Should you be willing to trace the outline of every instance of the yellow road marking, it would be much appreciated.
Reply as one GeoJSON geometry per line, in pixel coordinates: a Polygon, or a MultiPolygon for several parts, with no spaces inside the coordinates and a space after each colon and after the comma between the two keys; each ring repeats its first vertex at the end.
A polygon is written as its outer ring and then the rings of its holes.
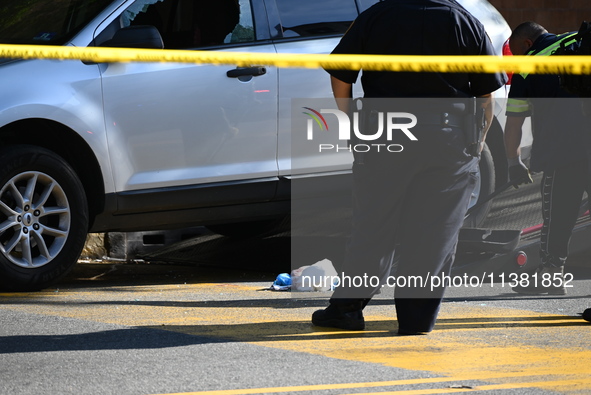
{"type": "MultiPolygon", "coordinates": [[[[115,324],[167,330],[192,335],[245,343],[337,359],[378,364],[441,376],[436,382],[450,382],[456,380],[484,381],[497,386],[523,386],[518,377],[536,378],[527,385],[562,392],[591,392],[591,352],[589,348],[589,324],[579,318],[487,306],[483,307],[459,303],[445,303],[433,334],[419,337],[395,336],[396,323],[392,306],[368,306],[367,330],[355,333],[315,328],[309,322],[310,316],[319,304],[293,300],[286,294],[264,293],[252,286],[218,286],[214,284],[112,287],[105,291],[96,289],[79,292],[72,290],[0,295],[1,308],[115,324]]],[[[366,383],[357,383],[370,389],[366,383]]]]}
{"type": "MultiPolygon", "coordinates": [[[[167,395],[229,395],[252,394],[278,393],[312,391],[367,388],[393,387],[393,386],[426,384],[470,381],[475,379],[468,377],[437,377],[435,378],[427,378],[374,382],[352,383],[342,383],[278,387],[254,388],[242,389],[222,390],[202,391],[166,394],[167,395]]],[[[536,381],[535,382],[474,386],[473,388],[447,388],[412,390],[404,390],[389,392],[379,392],[362,394],[356,393],[356,395],[390,394],[432,394],[450,392],[461,390],[485,390],[539,387],[540,383],[545,384],[547,383],[536,381]]],[[[532,375],[526,374],[519,373],[515,374],[493,374],[485,378],[479,378],[479,380],[499,378],[522,377],[529,377],[532,375]]],[[[561,385],[576,385],[585,380],[577,379],[553,381],[553,383],[561,385]]]]}
{"type": "Polygon", "coordinates": [[[407,390],[367,393],[356,393],[353,395],[373,395],[377,394],[412,395],[424,395],[450,393],[463,392],[489,391],[509,389],[528,388],[551,387],[578,386],[588,385],[591,380],[577,379],[571,380],[564,380],[545,382],[535,381],[537,382],[518,383],[476,386],[472,388],[452,388],[430,389],[407,390]]]}
{"type": "MultiPolygon", "coordinates": [[[[490,377],[485,372],[499,372],[499,381],[509,372],[521,372],[531,376],[541,374],[555,374],[560,377],[572,374],[589,377],[591,362],[591,352],[587,349],[575,349],[544,347],[520,344],[494,344],[482,339],[472,339],[470,335],[459,337],[457,333],[408,339],[394,336],[383,338],[351,338],[274,342],[257,342],[256,344],[293,351],[302,352],[339,359],[372,363],[418,371],[427,371],[452,377],[456,377],[469,375],[474,380],[485,380],[490,377]]],[[[558,391],[563,390],[559,385],[548,383],[543,385],[558,391]]],[[[587,390],[591,390],[591,377],[584,381],[587,390]]],[[[492,343],[498,336],[498,332],[496,336],[491,336],[492,343]]]]}

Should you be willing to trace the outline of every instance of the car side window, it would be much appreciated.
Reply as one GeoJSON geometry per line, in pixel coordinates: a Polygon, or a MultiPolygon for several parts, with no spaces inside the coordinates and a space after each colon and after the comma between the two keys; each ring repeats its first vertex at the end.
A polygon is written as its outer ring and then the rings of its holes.
{"type": "Polygon", "coordinates": [[[122,27],[142,25],[152,25],[158,29],[163,39],[165,49],[183,49],[225,45],[253,42],[256,38],[250,0],[139,0],[123,12],[121,20],[122,27]]]}
{"type": "Polygon", "coordinates": [[[0,4],[0,44],[61,45],[65,44],[90,22],[97,14],[112,2],[112,0],[80,1],[76,2],[36,0],[29,0],[25,2],[21,0],[3,0],[0,4]]]}
{"type": "Polygon", "coordinates": [[[345,33],[354,19],[358,16],[358,12],[355,0],[325,0],[321,1],[315,0],[275,0],[281,21],[281,25],[284,38],[335,35],[339,35],[345,33]]]}

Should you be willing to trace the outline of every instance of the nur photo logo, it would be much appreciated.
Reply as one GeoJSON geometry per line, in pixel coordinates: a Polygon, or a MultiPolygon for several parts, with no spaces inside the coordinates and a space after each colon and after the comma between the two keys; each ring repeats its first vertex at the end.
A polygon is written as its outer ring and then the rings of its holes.
{"type": "Polygon", "coordinates": [[[402,133],[411,141],[418,141],[417,137],[409,130],[417,125],[417,116],[407,112],[379,112],[375,111],[364,113],[357,111],[352,113],[352,121],[348,113],[335,109],[324,109],[316,110],[310,107],[301,107],[306,111],[302,113],[308,116],[306,127],[307,140],[313,141],[315,137],[315,130],[324,133],[332,133],[332,140],[336,137],[340,143],[319,143],[319,152],[338,152],[342,151],[357,152],[381,151],[394,152],[402,152],[404,148],[402,144],[392,143],[395,133],[402,133]],[[336,132],[329,128],[329,123],[324,115],[331,115],[336,117],[338,128],[336,132]]]}

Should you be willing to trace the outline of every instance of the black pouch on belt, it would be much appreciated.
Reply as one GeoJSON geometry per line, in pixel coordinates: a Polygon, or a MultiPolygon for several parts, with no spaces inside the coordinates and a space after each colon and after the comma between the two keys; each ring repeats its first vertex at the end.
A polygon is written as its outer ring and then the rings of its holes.
{"type": "Polygon", "coordinates": [[[466,113],[464,125],[464,132],[466,136],[467,151],[472,157],[480,157],[480,145],[482,138],[482,133],[484,129],[485,121],[485,111],[480,104],[479,100],[476,97],[469,100],[466,110],[466,113]]]}

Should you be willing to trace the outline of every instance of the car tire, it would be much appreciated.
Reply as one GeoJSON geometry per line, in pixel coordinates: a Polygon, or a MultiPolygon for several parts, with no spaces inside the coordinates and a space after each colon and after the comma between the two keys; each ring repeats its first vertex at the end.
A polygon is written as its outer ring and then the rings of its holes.
{"type": "Polygon", "coordinates": [[[84,246],[88,230],[89,216],[85,191],[76,173],[65,160],[51,151],[40,147],[25,145],[16,145],[0,148],[0,289],[14,291],[34,291],[48,287],[66,274],[77,261],[84,246]]]}
{"type": "MultiPolygon", "coordinates": [[[[475,206],[488,197],[495,189],[495,168],[491,152],[486,143],[481,154],[479,165],[479,181],[473,194],[469,207],[475,206]]],[[[478,208],[467,217],[464,222],[464,227],[475,228],[479,227],[484,221],[490,210],[492,204],[492,200],[490,200],[478,208]]]]}

